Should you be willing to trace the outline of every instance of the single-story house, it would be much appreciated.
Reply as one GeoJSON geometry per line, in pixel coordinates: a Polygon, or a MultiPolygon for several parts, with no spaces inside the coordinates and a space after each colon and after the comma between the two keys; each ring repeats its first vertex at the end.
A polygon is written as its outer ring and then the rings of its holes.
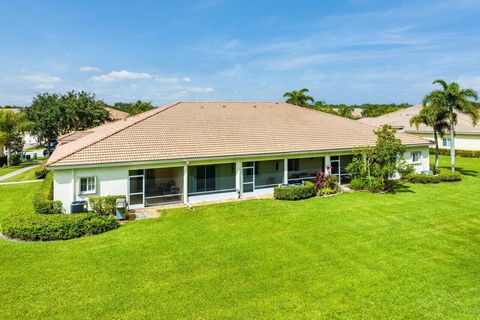
{"type": "MultiPolygon", "coordinates": [[[[374,127],[349,119],[285,103],[273,102],[179,102],[84,131],[60,143],[47,162],[48,168],[54,172],[54,200],[61,200],[67,213],[72,202],[85,199],[93,195],[126,195],[131,209],[175,203],[190,203],[254,197],[273,193],[273,187],[286,183],[297,183],[314,179],[316,171],[321,170],[337,176],[343,184],[349,181],[345,169],[352,159],[352,148],[375,144],[374,127]]],[[[429,170],[429,140],[398,132],[398,136],[407,147],[404,158],[419,171],[429,170]]]]}
{"type": "MultiPolygon", "coordinates": [[[[419,113],[422,108],[422,104],[403,109],[377,117],[369,118],[362,118],[357,120],[357,121],[370,125],[378,127],[388,124],[402,132],[433,140],[433,130],[431,127],[424,125],[420,125],[418,130],[415,125],[410,125],[410,119],[419,113]]],[[[480,126],[474,126],[471,120],[467,115],[459,113],[457,116],[457,124],[455,127],[455,145],[456,149],[471,150],[480,150],[480,126]]],[[[445,137],[439,141],[440,147],[443,148],[450,149],[450,141],[449,132],[445,137]]]]}

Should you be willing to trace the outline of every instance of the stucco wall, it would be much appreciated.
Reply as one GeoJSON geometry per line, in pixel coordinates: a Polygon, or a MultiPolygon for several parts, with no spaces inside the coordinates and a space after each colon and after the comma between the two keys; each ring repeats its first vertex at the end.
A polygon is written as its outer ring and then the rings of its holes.
{"type": "Polygon", "coordinates": [[[72,201],[83,200],[88,200],[88,196],[97,195],[105,196],[108,195],[127,195],[128,191],[128,168],[124,167],[114,167],[110,168],[99,168],[60,170],[54,172],[54,199],[62,201],[66,213],[70,212],[70,206],[72,201]],[[83,195],[79,195],[79,178],[84,177],[92,177],[96,177],[97,182],[95,194],[83,195]]]}
{"type": "MultiPolygon", "coordinates": [[[[457,134],[455,137],[455,149],[472,150],[480,150],[480,135],[471,135],[457,134]]],[[[433,141],[433,134],[415,134],[415,135],[427,138],[433,141]]],[[[439,138],[439,144],[440,148],[444,148],[449,149],[449,147],[443,147],[442,144],[442,140],[443,139],[439,138]]],[[[449,139],[449,136],[444,137],[449,139]]]]}
{"type": "Polygon", "coordinates": [[[417,173],[422,173],[420,172],[428,170],[430,169],[429,156],[429,148],[427,147],[420,148],[416,147],[418,148],[408,148],[403,157],[406,161],[408,163],[412,165],[417,173]],[[416,163],[413,163],[413,157],[411,153],[419,151],[420,151],[422,155],[420,161],[416,163]]]}

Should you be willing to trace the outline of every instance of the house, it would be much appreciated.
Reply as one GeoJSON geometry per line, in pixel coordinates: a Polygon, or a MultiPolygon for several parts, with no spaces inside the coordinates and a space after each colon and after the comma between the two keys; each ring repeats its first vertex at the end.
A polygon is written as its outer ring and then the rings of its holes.
{"type": "MultiPolygon", "coordinates": [[[[418,129],[409,123],[411,118],[419,113],[423,105],[417,105],[403,109],[377,117],[371,118],[366,118],[358,119],[357,121],[370,125],[378,127],[383,125],[388,124],[402,132],[433,140],[433,128],[421,124],[418,129]]],[[[455,145],[456,149],[471,150],[480,150],[480,126],[474,126],[471,120],[467,115],[459,113],[457,116],[457,124],[455,127],[455,145]]],[[[439,143],[441,148],[450,149],[450,139],[448,133],[439,143]]]]}
{"type": "MultiPolygon", "coordinates": [[[[254,197],[273,193],[273,188],[284,183],[300,183],[305,180],[312,180],[319,169],[338,177],[343,184],[349,181],[344,169],[352,160],[352,147],[375,144],[374,127],[353,120],[284,103],[272,102],[178,102],[88,130],[60,142],[47,163],[48,168],[54,172],[54,200],[62,200],[65,210],[69,212],[71,202],[88,198],[93,195],[126,195],[131,209],[175,203],[190,203],[254,197]]],[[[398,136],[408,148],[404,156],[419,172],[429,168],[429,141],[400,132],[398,136]]]]}
{"type": "Polygon", "coordinates": [[[116,109],[108,107],[106,107],[104,108],[108,111],[110,119],[113,121],[122,120],[130,116],[129,113],[116,109]]]}

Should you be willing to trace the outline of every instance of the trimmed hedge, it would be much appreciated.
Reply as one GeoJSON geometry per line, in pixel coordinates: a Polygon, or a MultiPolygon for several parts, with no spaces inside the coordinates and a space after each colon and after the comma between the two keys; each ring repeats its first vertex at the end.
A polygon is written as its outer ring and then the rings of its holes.
{"type": "Polygon", "coordinates": [[[41,165],[38,169],[35,170],[35,175],[36,179],[43,179],[47,177],[48,171],[45,166],[41,165]]]}
{"type": "Polygon", "coordinates": [[[59,214],[63,213],[62,202],[53,200],[53,173],[48,173],[43,181],[39,191],[34,195],[33,199],[33,203],[36,213],[43,214],[59,214]]]}
{"type": "Polygon", "coordinates": [[[441,173],[438,175],[415,174],[410,174],[405,177],[405,181],[406,180],[411,183],[432,184],[434,184],[442,182],[452,182],[461,181],[462,179],[461,175],[457,172],[453,173],[450,172],[446,173],[441,173]]]}
{"type": "Polygon", "coordinates": [[[99,215],[103,216],[106,215],[115,215],[116,204],[116,200],[119,198],[126,199],[126,195],[111,195],[107,196],[91,196],[88,200],[90,204],[93,211],[99,215]]]}
{"type": "MultiPolygon", "coordinates": [[[[469,150],[455,149],[455,153],[457,156],[466,157],[476,158],[480,158],[480,151],[478,150],[469,150]]],[[[450,156],[450,149],[439,148],[439,154],[442,155],[446,156],[450,156]]],[[[435,154],[435,149],[431,148],[430,150],[430,154],[435,154]]]]}
{"type": "MultiPolygon", "coordinates": [[[[350,183],[348,185],[349,188],[353,190],[367,191],[375,193],[378,193],[383,192],[392,188],[393,188],[393,186],[387,185],[380,179],[379,178],[371,177],[368,177],[364,178],[360,178],[352,179],[350,183]]],[[[388,184],[393,183],[393,181],[388,181],[388,184]]]]}
{"type": "Polygon", "coordinates": [[[116,219],[112,216],[99,216],[93,213],[87,213],[85,214],[68,214],[54,215],[26,214],[12,215],[8,216],[1,221],[1,230],[4,235],[10,238],[31,241],[41,241],[64,240],[85,236],[99,234],[117,228],[119,225],[116,219]]]}
{"type": "Polygon", "coordinates": [[[306,182],[302,185],[294,186],[282,186],[274,188],[274,198],[280,200],[298,200],[310,198],[316,196],[316,189],[315,185],[311,182],[306,182]]]}

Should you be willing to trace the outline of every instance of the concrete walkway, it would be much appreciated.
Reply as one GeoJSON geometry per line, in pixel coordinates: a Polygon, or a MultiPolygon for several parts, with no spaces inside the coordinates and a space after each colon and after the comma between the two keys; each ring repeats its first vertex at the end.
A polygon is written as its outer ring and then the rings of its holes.
{"type": "Polygon", "coordinates": [[[40,182],[45,181],[42,179],[38,179],[40,180],[30,180],[20,181],[4,182],[0,182],[0,186],[3,185],[19,184],[30,183],[40,182]]]}
{"type": "Polygon", "coordinates": [[[35,168],[39,166],[39,164],[34,164],[36,165],[33,165],[26,167],[20,169],[9,173],[2,176],[0,176],[0,181],[3,181],[13,177],[29,170],[35,168]]]}

